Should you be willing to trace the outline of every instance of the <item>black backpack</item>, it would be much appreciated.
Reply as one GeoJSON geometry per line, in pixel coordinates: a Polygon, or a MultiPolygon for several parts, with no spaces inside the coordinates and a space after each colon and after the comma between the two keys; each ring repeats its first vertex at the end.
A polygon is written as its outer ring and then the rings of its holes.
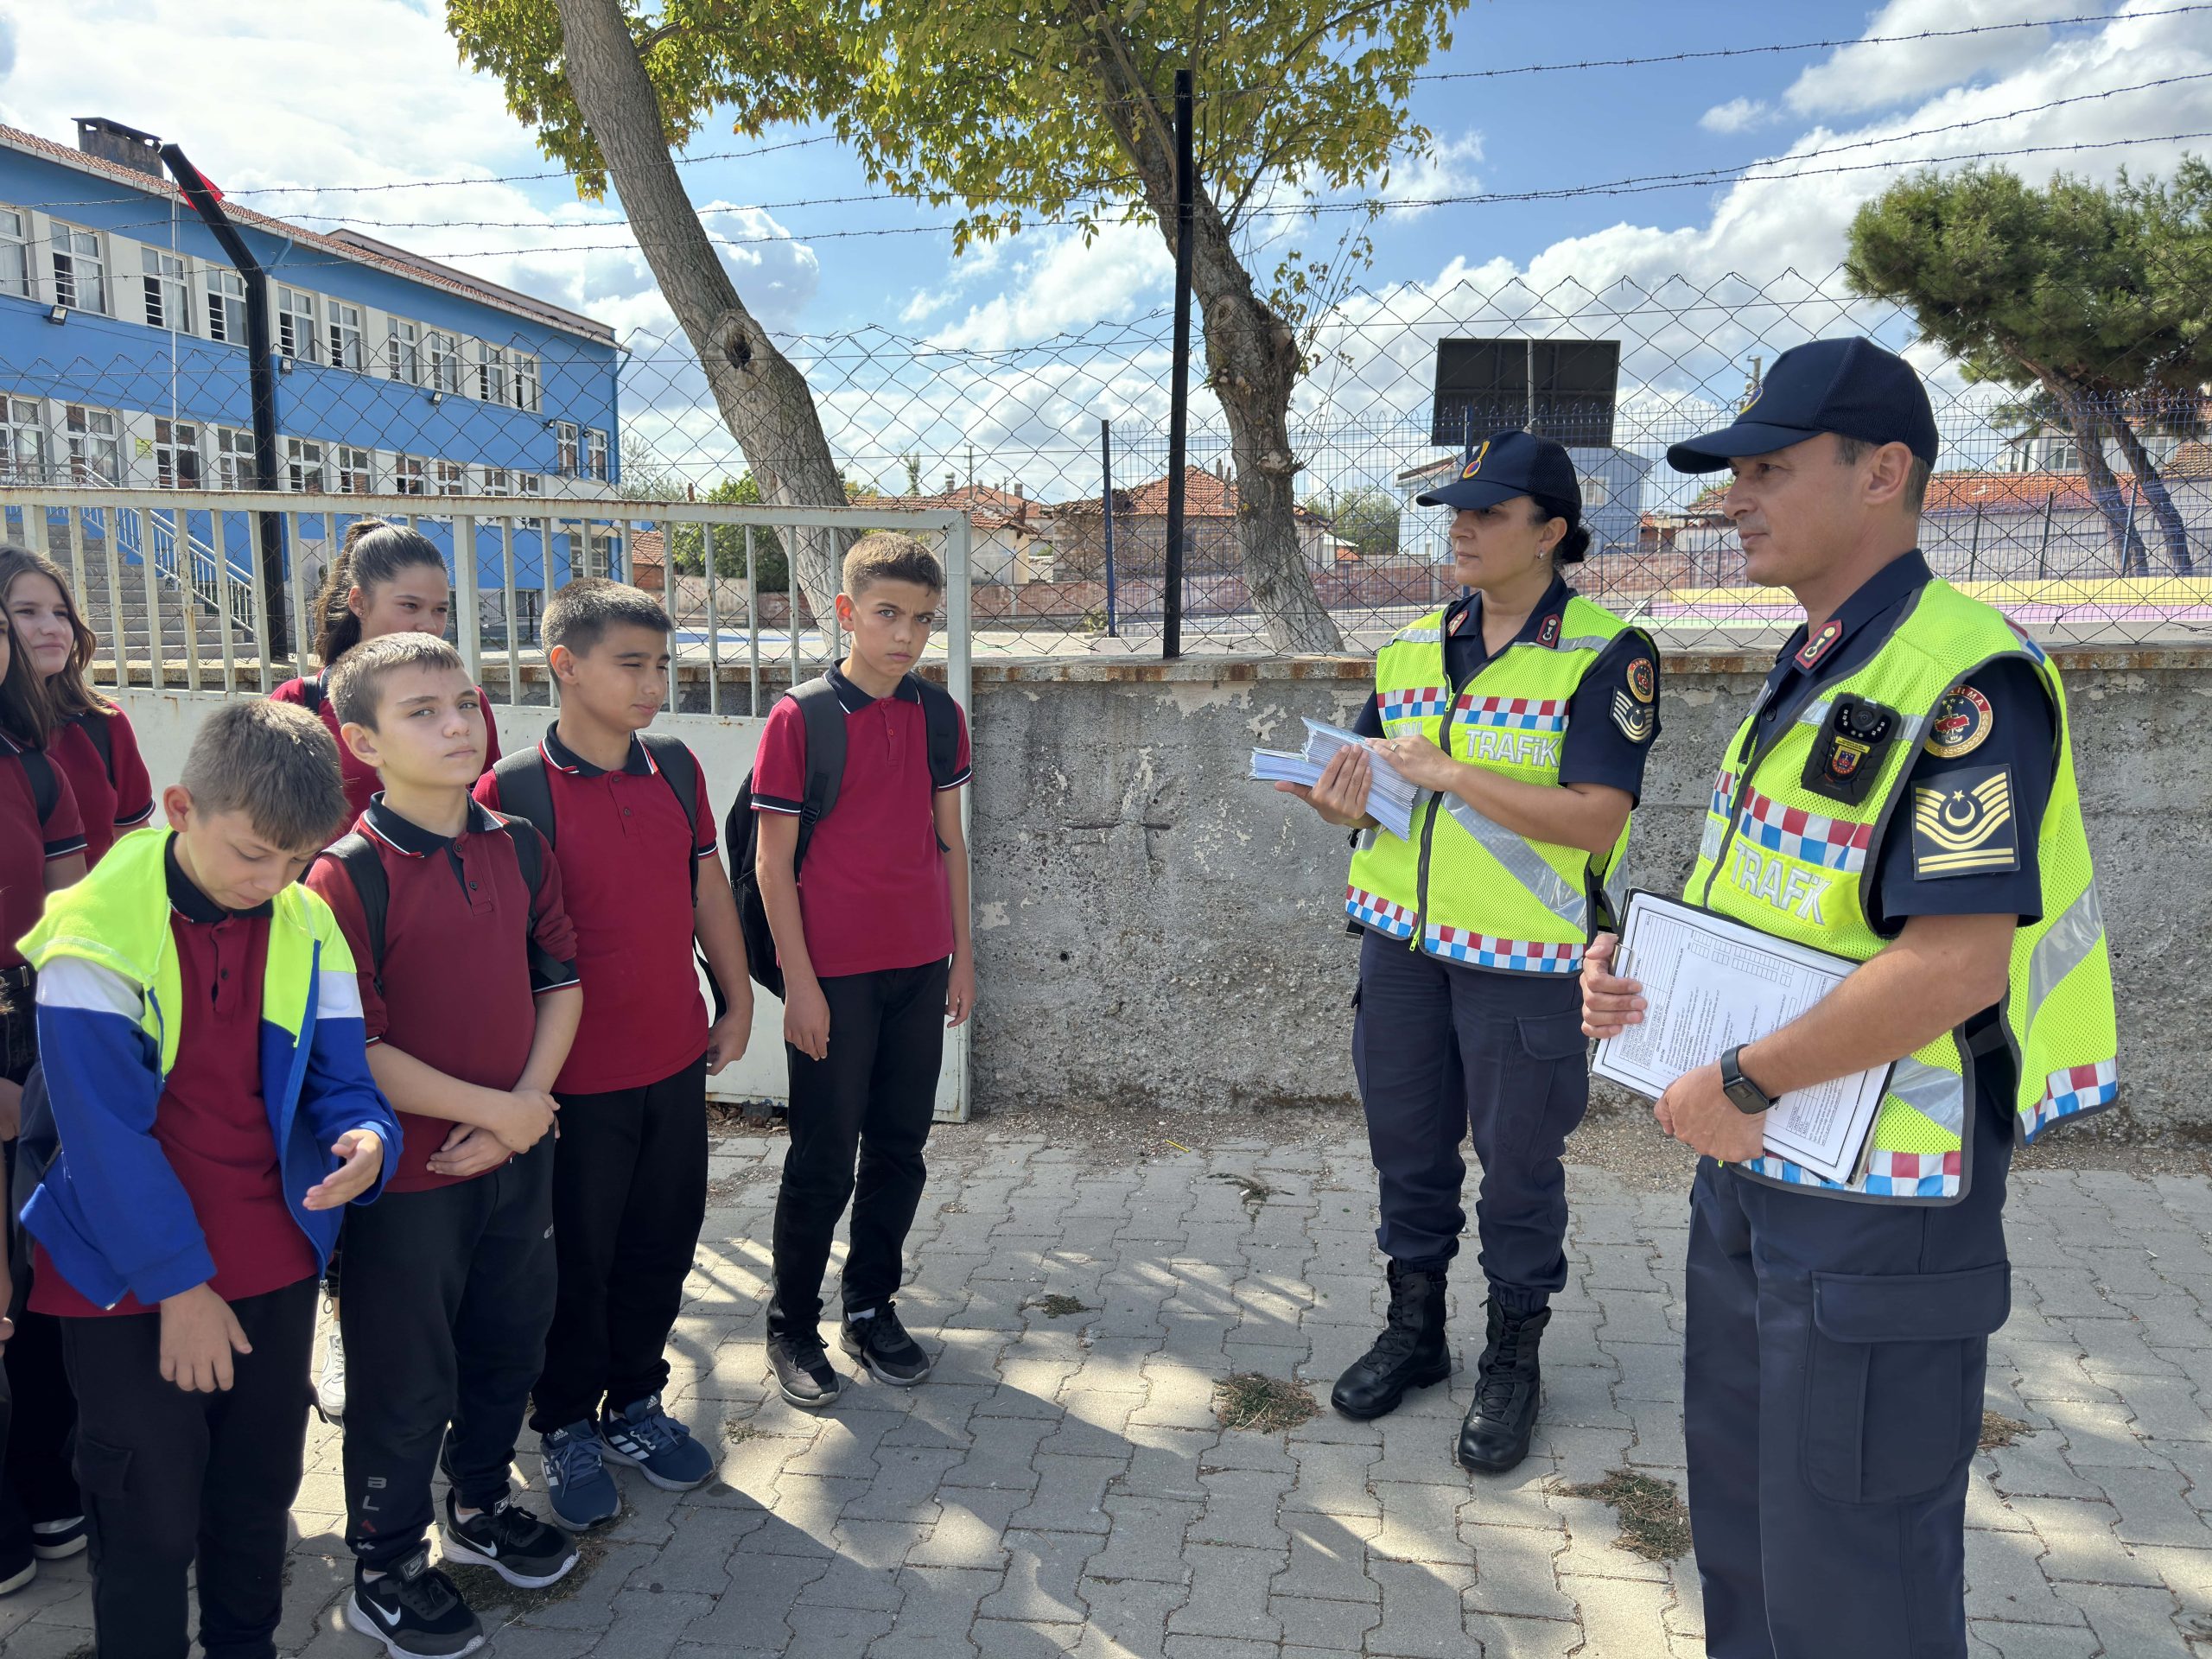
{"type": "MultiPolygon", "coordinates": [[[[794,877],[803,863],[816,826],[836,805],[847,752],[846,716],[827,676],[799,684],[785,695],[801,709],[806,736],[806,773],[793,857],[794,877]]],[[[779,1000],[785,994],[784,980],[757,877],[758,817],[753,807],[753,773],[749,769],[740,785],[723,830],[751,977],[779,1000]]],[[[925,718],[928,760],[933,787],[949,783],[957,768],[960,727],[957,704],[944,688],[911,674],[905,677],[918,688],[925,718]]]]}
{"type": "Polygon", "coordinates": [[[20,749],[19,755],[32,791],[35,818],[42,824],[58,805],[61,786],[60,777],[48,752],[43,749],[25,747],[20,749]]]}
{"type": "MultiPolygon", "coordinates": [[[[382,967],[385,955],[390,893],[387,877],[377,846],[358,829],[327,848],[319,856],[332,860],[345,870],[354,888],[363,913],[370,960],[356,968],[366,967],[380,996],[383,992],[382,967]]],[[[543,878],[540,840],[520,815],[497,813],[514,846],[520,871],[531,896],[529,935],[534,935],[537,915],[537,897],[543,878]]]]}
{"type": "MultiPolygon", "coordinates": [[[[535,824],[549,846],[556,845],[556,816],[542,750],[536,746],[504,756],[491,771],[497,784],[500,813],[525,819],[535,824]]],[[[699,770],[696,757],[680,738],[646,731],[638,737],[681,805],[695,845],[697,831],[699,770]]],[[[686,856],[693,899],[696,897],[696,857],[686,856]]]]}
{"type": "Polygon", "coordinates": [[[310,712],[320,715],[327,697],[327,691],[324,674],[319,672],[316,676],[302,679],[302,705],[310,712]]]}

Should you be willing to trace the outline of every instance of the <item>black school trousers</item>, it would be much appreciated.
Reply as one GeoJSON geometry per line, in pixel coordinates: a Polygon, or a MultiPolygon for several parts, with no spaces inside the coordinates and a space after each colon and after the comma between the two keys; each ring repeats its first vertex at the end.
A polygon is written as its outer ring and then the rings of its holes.
{"type": "Polygon", "coordinates": [[[550,1135],[504,1166],[467,1181],[422,1191],[386,1194],[346,1218],[351,1276],[340,1313],[350,1371],[344,1450],[348,1547],[369,1572],[393,1569],[421,1544],[433,1519],[431,1478],[442,1462],[461,1506],[484,1510],[508,1496],[515,1443],[542,1361],[556,1289],[551,1198],[556,1142],[550,1135]]]}
{"type": "Polygon", "coordinates": [[[613,1414],[664,1389],[671,1371],[664,1354],[692,1266],[706,1208],[707,1156],[704,1054],[675,1073],[649,1085],[599,1094],[561,1094],[552,1199],[558,1285],[543,1365],[532,1392],[531,1428],[545,1434],[597,1416],[602,1406],[613,1414]]]}
{"type": "Polygon", "coordinates": [[[289,1511],[301,1483],[317,1283],[313,1278],[231,1304],[252,1352],[233,1356],[234,1387],[227,1392],[186,1392],[161,1378],[159,1313],[62,1319],[63,1346],[79,1411],[75,1469],[86,1501],[97,1650],[99,1659],[184,1659],[188,1643],[188,1573],[196,1567],[200,1642],[207,1659],[271,1659],[282,1608],[289,1511]]]}
{"type": "Polygon", "coordinates": [[[850,1246],[842,1279],[842,1306],[847,1315],[879,1306],[895,1294],[903,1277],[903,1247],[926,1181],[924,1148],[933,1118],[944,1039],[949,959],[912,968],[823,978],[820,982],[830,1011],[827,1057],[818,1061],[789,1046],[790,1139],[774,1214],[772,1241],[773,1297],[766,1313],[770,1336],[813,1337],[822,1313],[821,1289],[838,1220],[851,1202],[850,1246]]]}

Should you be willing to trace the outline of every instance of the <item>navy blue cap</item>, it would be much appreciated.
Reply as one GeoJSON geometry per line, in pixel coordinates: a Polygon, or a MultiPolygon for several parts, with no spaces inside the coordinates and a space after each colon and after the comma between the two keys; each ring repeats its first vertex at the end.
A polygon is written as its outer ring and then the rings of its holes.
{"type": "Polygon", "coordinates": [[[1567,448],[1558,442],[1510,428],[1468,447],[1454,480],[1415,498],[1415,505],[1446,506],[1460,510],[1486,508],[1522,495],[1536,497],[1573,525],[1580,523],[1581,500],[1579,475],[1567,448]]]}
{"type": "Polygon", "coordinates": [[[1827,432],[1878,445],[1901,442],[1932,467],[1938,455],[1939,438],[1929,397],[1917,373],[1902,359],[1861,336],[1813,341],[1788,350],[1777,359],[1765,376],[1759,392],[1727,428],[1669,447],[1666,459],[1680,473],[1700,474],[1719,470],[1735,460],[1771,453],[1827,432]]]}

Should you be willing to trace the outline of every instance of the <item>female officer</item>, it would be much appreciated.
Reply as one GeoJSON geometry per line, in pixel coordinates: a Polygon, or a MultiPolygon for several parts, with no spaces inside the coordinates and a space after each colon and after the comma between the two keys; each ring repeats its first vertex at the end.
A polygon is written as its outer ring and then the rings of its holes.
{"type": "Polygon", "coordinates": [[[1376,753],[1423,791],[1410,842],[1377,829],[1365,811],[1372,770],[1366,751],[1347,747],[1310,789],[1282,784],[1332,823],[1358,829],[1344,903],[1363,936],[1352,1046],[1381,1191],[1378,1243],[1387,1260],[1389,1301],[1386,1329],[1336,1384],[1332,1403],[1348,1417],[1370,1419],[1395,1408],[1408,1389],[1444,1380],[1452,1367],[1445,1337],[1446,1273],[1463,1228],[1461,1141],[1471,1133],[1482,1172],[1475,1216],[1487,1289],[1487,1339],[1457,1456],[1471,1471],[1503,1472],[1527,1455],[1539,1400],[1538,1347],[1552,1294],[1566,1283],[1563,1143],[1586,1112],[1588,1082],[1577,980],[1582,949],[1605,914],[1605,886],[1618,869],[1650,744],[1656,733],[1656,655],[1649,639],[1570,588],[1560,570],[1586,555],[1579,478],[1564,446],[1517,429],[1470,447],[1453,481],[1417,500],[1454,509],[1449,537],[1457,579],[1472,592],[1402,631],[1377,654],[1375,691],[1359,725],[1376,753]]]}

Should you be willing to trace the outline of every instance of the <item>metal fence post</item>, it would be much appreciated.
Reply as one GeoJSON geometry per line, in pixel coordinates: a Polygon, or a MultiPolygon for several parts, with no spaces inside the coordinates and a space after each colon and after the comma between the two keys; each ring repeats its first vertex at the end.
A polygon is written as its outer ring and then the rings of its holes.
{"type": "Polygon", "coordinates": [[[1109,419],[1101,419],[1102,496],[1106,629],[1109,637],[1118,637],[1116,578],[1115,563],[1111,429],[1109,419]]]}
{"type": "Polygon", "coordinates": [[[1175,255],[1169,449],[1166,499],[1162,659],[1180,658],[1183,598],[1185,465],[1190,343],[1190,315],[1195,182],[1193,153],[1193,75],[1188,68],[1175,72],[1176,152],[1175,255]]]}

